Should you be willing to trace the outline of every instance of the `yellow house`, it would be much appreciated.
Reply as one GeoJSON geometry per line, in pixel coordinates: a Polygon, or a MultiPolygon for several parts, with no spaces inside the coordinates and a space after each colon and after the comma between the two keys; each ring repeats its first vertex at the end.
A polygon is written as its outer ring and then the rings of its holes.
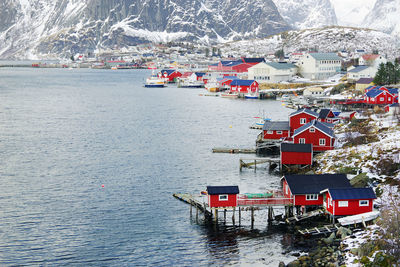
{"type": "Polygon", "coordinates": [[[360,92],[365,92],[365,89],[370,86],[373,85],[374,85],[373,80],[373,78],[360,78],[360,79],[356,81],[355,88],[357,90],[362,91],[360,92]]]}

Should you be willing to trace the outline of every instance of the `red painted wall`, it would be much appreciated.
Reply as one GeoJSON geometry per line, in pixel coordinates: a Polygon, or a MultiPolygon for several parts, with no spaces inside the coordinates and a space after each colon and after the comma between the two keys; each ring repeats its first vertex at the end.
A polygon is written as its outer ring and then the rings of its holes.
{"type": "Polygon", "coordinates": [[[365,102],[368,104],[377,104],[382,105],[387,104],[391,104],[395,103],[396,97],[392,95],[386,91],[384,89],[382,93],[376,97],[375,98],[365,97],[365,102]],[[380,99],[383,98],[383,100],[380,99]]]}
{"type": "Polygon", "coordinates": [[[295,198],[294,205],[299,206],[312,206],[317,205],[322,206],[323,202],[323,198],[322,195],[318,195],[318,200],[306,200],[306,195],[296,195],[295,198]]]}
{"type": "Polygon", "coordinates": [[[329,200],[331,197],[329,193],[325,192],[326,197],[324,205],[325,205],[327,211],[331,214],[336,216],[349,215],[355,215],[367,212],[371,212],[373,209],[373,199],[365,199],[370,201],[368,206],[359,206],[359,199],[355,200],[342,200],[344,201],[348,201],[348,207],[339,207],[339,201],[343,201],[341,200],[336,200],[332,201],[332,205],[329,205],[329,200]]]}
{"type": "Polygon", "coordinates": [[[287,130],[282,131],[282,134],[277,134],[277,131],[273,131],[273,133],[271,134],[266,133],[269,131],[264,130],[263,133],[264,139],[269,139],[278,140],[283,137],[289,137],[289,131],[287,130]]]}
{"type": "Polygon", "coordinates": [[[299,134],[293,137],[295,145],[300,143],[299,139],[304,137],[306,145],[307,144],[312,144],[313,146],[313,151],[321,151],[332,150],[335,139],[328,136],[324,133],[315,128],[315,132],[313,133],[308,131],[310,130],[308,129],[299,134]],[[320,146],[319,143],[319,139],[325,139],[325,146],[320,146]]]}
{"type": "Polygon", "coordinates": [[[295,130],[304,125],[312,121],[317,119],[318,118],[305,113],[301,113],[294,116],[291,116],[289,119],[289,123],[291,132],[293,133],[294,131],[295,130]],[[304,124],[300,124],[300,119],[302,118],[306,118],[306,123],[304,124]]]}
{"type": "Polygon", "coordinates": [[[258,92],[259,88],[259,86],[257,82],[256,81],[252,83],[251,86],[232,86],[231,84],[231,91],[234,92],[244,93],[253,92],[258,92]]]}
{"type": "Polygon", "coordinates": [[[226,201],[219,201],[219,195],[208,195],[208,201],[209,207],[236,207],[237,205],[237,195],[235,194],[229,194],[228,196],[228,200],[226,201]]]}
{"type": "Polygon", "coordinates": [[[292,164],[311,165],[312,163],[312,154],[314,153],[292,152],[281,152],[281,163],[284,164],[292,164]]]}

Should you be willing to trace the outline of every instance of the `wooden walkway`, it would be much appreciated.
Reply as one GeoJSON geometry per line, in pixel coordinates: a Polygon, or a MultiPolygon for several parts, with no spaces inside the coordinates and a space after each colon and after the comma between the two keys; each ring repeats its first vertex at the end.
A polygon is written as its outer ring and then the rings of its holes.
{"type": "Polygon", "coordinates": [[[174,193],[173,196],[174,197],[177,199],[182,201],[196,208],[196,210],[199,210],[205,214],[205,216],[211,217],[212,215],[211,210],[210,212],[207,208],[208,205],[206,203],[202,203],[199,199],[196,199],[193,195],[189,194],[174,193]]]}
{"type": "Polygon", "coordinates": [[[256,149],[250,148],[251,149],[245,148],[213,148],[212,151],[214,153],[222,153],[239,154],[254,154],[256,153],[256,149]]]}
{"type": "Polygon", "coordinates": [[[324,211],[320,209],[317,210],[305,213],[300,215],[296,215],[292,217],[287,218],[286,221],[286,222],[290,224],[291,223],[297,222],[302,220],[310,218],[324,213],[324,211]]]}
{"type": "Polygon", "coordinates": [[[335,225],[330,224],[329,225],[325,225],[321,227],[317,227],[301,230],[297,230],[303,235],[314,235],[325,234],[335,232],[339,229],[340,225],[341,224],[333,224],[335,225]]]}
{"type": "Polygon", "coordinates": [[[271,165],[274,163],[278,165],[279,165],[280,161],[280,159],[278,158],[264,158],[260,159],[241,159],[239,160],[240,166],[240,171],[242,171],[242,168],[254,168],[256,171],[257,165],[258,165],[266,163],[269,163],[269,167],[271,168],[271,165]]]}

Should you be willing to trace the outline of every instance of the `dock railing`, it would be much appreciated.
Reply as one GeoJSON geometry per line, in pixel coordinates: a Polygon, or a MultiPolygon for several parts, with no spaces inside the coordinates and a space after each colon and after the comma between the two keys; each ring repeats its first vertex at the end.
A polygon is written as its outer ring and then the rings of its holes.
{"type": "Polygon", "coordinates": [[[249,198],[245,195],[241,194],[238,197],[238,206],[288,206],[293,205],[293,198],[285,198],[281,191],[277,191],[275,192],[272,193],[274,194],[270,197],[260,198],[249,198]]]}

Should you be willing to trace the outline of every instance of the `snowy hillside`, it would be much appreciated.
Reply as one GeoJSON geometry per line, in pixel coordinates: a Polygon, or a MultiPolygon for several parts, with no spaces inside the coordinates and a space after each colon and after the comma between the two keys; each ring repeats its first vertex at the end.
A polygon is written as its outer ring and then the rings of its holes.
{"type": "Polygon", "coordinates": [[[104,48],[125,47],[147,42],[189,41],[209,43],[266,36],[290,29],[289,25],[283,20],[272,0],[197,0],[193,1],[181,0],[112,0],[108,1],[86,0],[18,0],[14,1],[0,1],[0,58],[24,58],[45,57],[92,52],[96,49],[104,48]]]}
{"type": "Polygon", "coordinates": [[[232,54],[236,56],[264,56],[283,48],[285,53],[303,50],[316,49],[320,52],[328,52],[345,50],[352,51],[355,49],[364,49],[371,52],[376,49],[381,53],[391,58],[395,56],[399,56],[399,40],[394,37],[384,33],[377,31],[366,29],[343,27],[327,27],[323,28],[297,31],[291,31],[284,33],[271,36],[267,38],[244,41],[233,42],[221,45],[221,51],[225,54],[232,54]]]}
{"type": "Polygon", "coordinates": [[[400,25],[399,21],[400,13],[400,0],[377,0],[374,7],[368,14],[365,18],[363,22],[363,26],[374,29],[382,31],[386,33],[394,35],[400,38],[400,25]]]}
{"type": "Polygon", "coordinates": [[[317,28],[319,27],[337,25],[337,21],[334,8],[329,0],[273,0],[279,11],[284,19],[292,26],[297,29],[317,28]]]}

